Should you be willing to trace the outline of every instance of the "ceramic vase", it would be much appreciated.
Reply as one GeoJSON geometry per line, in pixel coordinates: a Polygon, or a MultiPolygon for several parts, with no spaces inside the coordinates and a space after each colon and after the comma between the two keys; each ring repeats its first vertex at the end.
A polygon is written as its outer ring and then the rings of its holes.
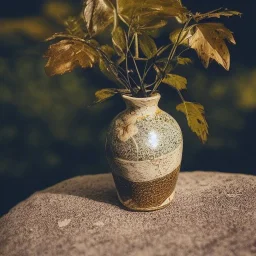
{"type": "Polygon", "coordinates": [[[150,211],[160,209],[170,204],[174,196],[176,183],[178,178],[182,156],[183,144],[182,132],[178,124],[174,118],[159,108],[158,103],[160,99],[160,94],[154,94],[153,96],[145,98],[137,98],[126,95],[122,96],[126,104],[126,109],[115,117],[111,124],[107,133],[106,144],[106,152],[108,161],[111,168],[119,200],[127,208],[138,211],[150,211]]]}

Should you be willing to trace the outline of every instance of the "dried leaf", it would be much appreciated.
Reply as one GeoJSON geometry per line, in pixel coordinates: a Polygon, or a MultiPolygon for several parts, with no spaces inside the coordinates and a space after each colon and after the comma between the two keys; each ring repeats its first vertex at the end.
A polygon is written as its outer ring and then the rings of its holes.
{"type": "Polygon", "coordinates": [[[86,6],[84,10],[84,17],[86,22],[87,28],[90,34],[93,35],[97,34],[102,31],[112,23],[114,15],[113,14],[113,6],[109,0],[87,0],[86,2],[86,6]]]}
{"type": "Polygon", "coordinates": [[[201,104],[189,102],[186,101],[176,106],[177,111],[179,111],[183,112],[186,116],[188,124],[192,131],[195,132],[202,142],[205,143],[207,140],[208,134],[208,125],[204,115],[204,108],[201,104]]]}
{"type": "Polygon", "coordinates": [[[157,51],[157,47],[153,39],[145,33],[141,33],[143,34],[140,34],[138,40],[139,38],[139,44],[140,48],[145,56],[149,59],[156,55],[157,51]]]}
{"type": "Polygon", "coordinates": [[[241,18],[242,13],[241,13],[237,11],[225,10],[221,10],[223,11],[213,11],[201,14],[202,13],[197,12],[194,16],[194,18],[197,22],[203,20],[203,19],[214,18],[221,18],[221,16],[229,17],[234,16],[240,16],[241,18]]]}
{"type": "Polygon", "coordinates": [[[82,42],[74,40],[62,40],[55,44],[50,45],[44,57],[49,58],[45,68],[47,75],[51,76],[59,74],[64,74],[64,73],[72,71],[75,67],[80,66],[83,68],[91,68],[94,64],[98,62],[99,57],[97,52],[93,48],[86,44],[82,42]]]}
{"type": "Polygon", "coordinates": [[[126,35],[124,30],[119,26],[112,32],[112,41],[115,49],[118,55],[120,56],[124,55],[124,54],[126,47],[126,35]]]}
{"type": "Polygon", "coordinates": [[[213,59],[227,70],[229,70],[230,66],[230,54],[225,42],[225,39],[234,44],[235,44],[235,40],[231,31],[226,28],[223,24],[217,23],[205,23],[196,25],[196,30],[193,36],[189,38],[189,44],[191,48],[195,49],[204,66],[207,68],[209,65],[211,59],[213,59]]]}
{"type": "Polygon", "coordinates": [[[187,79],[181,76],[174,74],[167,74],[165,78],[162,81],[162,82],[171,86],[178,90],[187,89],[187,79]]]}
{"type": "Polygon", "coordinates": [[[192,60],[189,58],[178,57],[177,59],[177,63],[180,65],[187,65],[192,63],[192,60]]]}

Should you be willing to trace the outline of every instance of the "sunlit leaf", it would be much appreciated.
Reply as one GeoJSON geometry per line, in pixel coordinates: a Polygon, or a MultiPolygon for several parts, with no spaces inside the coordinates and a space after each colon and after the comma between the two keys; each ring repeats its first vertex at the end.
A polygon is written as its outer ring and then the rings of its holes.
{"type": "Polygon", "coordinates": [[[166,19],[173,17],[183,17],[187,13],[187,9],[183,6],[179,0],[168,0],[170,1],[162,0],[157,1],[153,0],[128,0],[130,1],[124,0],[117,0],[118,12],[119,16],[125,23],[130,24],[133,22],[139,29],[156,28],[162,27],[162,26],[166,25],[166,19]]]}
{"type": "Polygon", "coordinates": [[[177,59],[177,63],[180,65],[187,65],[192,63],[192,60],[189,58],[178,57],[177,59]]]}
{"type": "Polygon", "coordinates": [[[64,73],[72,71],[75,67],[79,66],[83,68],[91,68],[94,64],[98,62],[99,57],[97,52],[91,47],[85,43],[74,40],[62,40],[55,44],[50,45],[44,57],[48,58],[47,64],[46,64],[45,68],[47,75],[51,76],[59,74],[64,74],[64,73]]]}
{"type": "Polygon", "coordinates": [[[186,116],[188,124],[192,131],[195,132],[202,142],[204,143],[207,141],[208,133],[208,125],[204,115],[204,108],[201,104],[189,102],[186,101],[176,106],[177,111],[179,111],[183,112],[186,116]]]}
{"type": "Polygon", "coordinates": [[[181,76],[174,74],[167,74],[165,78],[162,81],[162,82],[171,86],[178,90],[187,89],[187,79],[181,76]]]}
{"type": "Polygon", "coordinates": [[[109,0],[87,0],[86,2],[86,6],[84,10],[84,16],[88,30],[91,35],[97,34],[102,31],[113,22],[113,16],[114,18],[113,11],[113,6],[109,0]]]}
{"type": "Polygon", "coordinates": [[[119,26],[112,32],[112,41],[115,49],[118,55],[120,56],[124,55],[124,54],[126,47],[126,35],[124,30],[119,26]]]}
{"type": "Polygon", "coordinates": [[[96,100],[95,99],[94,104],[103,102],[104,101],[110,98],[119,93],[123,94],[128,93],[129,93],[129,91],[125,89],[108,88],[104,89],[102,89],[97,91],[95,94],[96,100]]]}
{"type": "Polygon", "coordinates": [[[214,11],[201,14],[202,13],[197,12],[194,16],[193,18],[198,22],[199,21],[204,19],[213,18],[221,18],[221,16],[229,17],[234,16],[240,16],[243,14],[237,11],[226,10],[222,10],[220,11],[214,11]]]}
{"type": "Polygon", "coordinates": [[[193,36],[188,39],[190,47],[194,49],[197,53],[203,64],[206,68],[208,67],[211,59],[213,59],[227,70],[229,70],[230,64],[230,54],[225,42],[225,39],[234,44],[236,43],[234,38],[232,32],[226,28],[223,24],[217,23],[205,23],[203,24],[199,24],[196,26],[196,30],[193,36]]]}
{"type": "Polygon", "coordinates": [[[138,40],[139,38],[139,44],[140,48],[145,56],[150,59],[151,58],[157,53],[157,47],[153,39],[145,33],[141,33],[143,34],[140,34],[138,40]]]}

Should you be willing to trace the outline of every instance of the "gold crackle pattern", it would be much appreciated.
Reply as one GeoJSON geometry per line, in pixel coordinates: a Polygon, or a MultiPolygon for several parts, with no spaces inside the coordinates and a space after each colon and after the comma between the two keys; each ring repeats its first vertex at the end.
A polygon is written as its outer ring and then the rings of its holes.
{"type": "Polygon", "coordinates": [[[180,168],[179,165],[174,171],[167,175],[161,178],[150,181],[142,182],[133,182],[113,173],[113,176],[118,192],[123,204],[127,207],[132,209],[147,208],[156,207],[161,205],[173,192],[175,188],[180,168]]]}

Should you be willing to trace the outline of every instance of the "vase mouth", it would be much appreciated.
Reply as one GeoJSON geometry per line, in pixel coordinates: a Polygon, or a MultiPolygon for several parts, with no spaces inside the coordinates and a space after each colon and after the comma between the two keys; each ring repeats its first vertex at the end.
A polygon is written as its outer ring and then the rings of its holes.
{"type": "Polygon", "coordinates": [[[134,97],[130,94],[126,94],[122,95],[122,98],[125,99],[130,100],[135,102],[136,101],[140,102],[145,101],[143,102],[148,101],[156,100],[161,98],[161,95],[158,93],[154,93],[153,96],[145,97],[138,97],[140,98],[134,97]]]}

